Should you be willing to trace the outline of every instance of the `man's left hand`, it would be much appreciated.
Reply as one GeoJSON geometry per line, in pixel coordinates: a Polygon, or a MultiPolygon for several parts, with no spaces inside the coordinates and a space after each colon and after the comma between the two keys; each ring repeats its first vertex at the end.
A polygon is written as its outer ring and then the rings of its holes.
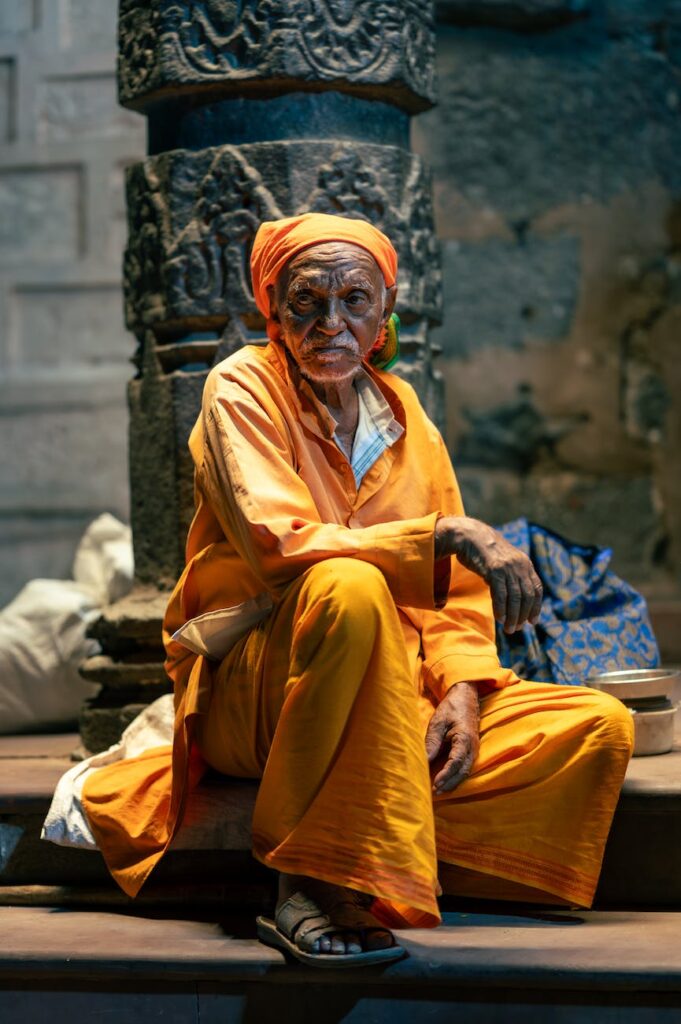
{"type": "Polygon", "coordinates": [[[469,682],[459,682],[450,689],[436,709],[431,719],[426,736],[426,752],[430,763],[443,755],[446,759],[444,764],[432,780],[435,794],[451,791],[469,775],[479,750],[479,700],[477,686],[469,682]]]}

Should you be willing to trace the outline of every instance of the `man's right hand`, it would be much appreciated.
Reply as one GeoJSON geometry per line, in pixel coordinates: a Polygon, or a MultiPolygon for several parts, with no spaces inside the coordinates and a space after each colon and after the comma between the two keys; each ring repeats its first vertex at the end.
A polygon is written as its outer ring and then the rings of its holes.
{"type": "Polygon", "coordinates": [[[490,588],[495,619],[502,624],[505,632],[511,635],[527,622],[537,624],[542,602],[542,586],[529,558],[490,526],[470,517],[440,517],[435,528],[435,558],[456,555],[461,564],[484,579],[490,588]]]}

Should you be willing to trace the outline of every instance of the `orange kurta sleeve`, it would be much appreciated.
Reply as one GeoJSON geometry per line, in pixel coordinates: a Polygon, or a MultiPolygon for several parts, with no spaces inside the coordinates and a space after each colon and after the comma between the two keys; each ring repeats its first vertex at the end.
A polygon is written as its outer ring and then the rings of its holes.
{"type": "Polygon", "coordinates": [[[197,467],[198,481],[225,533],[241,557],[269,591],[278,597],[292,580],[323,559],[337,557],[359,558],[372,564],[382,571],[396,604],[410,605],[419,608],[435,608],[445,600],[449,579],[439,566],[435,572],[434,553],[434,528],[439,514],[437,510],[418,518],[354,528],[339,523],[323,522],[308,487],[297,473],[294,451],[285,422],[274,407],[268,409],[246,388],[234,381],[222,380],[219,393],[203,412],[203,447],[197,467]]]}
{"type": "MultiPolygon", "coordinates": [[[[515,682],[517,678],[514,673],[500,666],[495,641],[495,626],[489,589],[482,578],[468,570],[453,557],[450,587],[445,606],[438,611],[424,611],[422,618],[422,647],[424,655],[424,679],[431,692],[439,701],[455,683],[466,680],[479,683],[481,693],[515,682]]],[[[440,503],[443,515],[460,516],[465,514],[458,484],[446,449],[440,437],[437,463],[432,469],[441,488],[440,503]]]]}

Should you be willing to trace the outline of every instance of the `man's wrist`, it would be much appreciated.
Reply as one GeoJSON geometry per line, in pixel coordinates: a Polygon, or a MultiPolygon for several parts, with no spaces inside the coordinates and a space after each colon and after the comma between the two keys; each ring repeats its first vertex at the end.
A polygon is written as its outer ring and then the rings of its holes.
{"type": "Polygon", "coordinates": [[[467,680],[460,680],[449,687],[448,693],[458,688],[460,690],[469,690],[477,695],[478,691],[478,685],[476,682],[467,680]]]}
{"type": "Polygon", "coordinates": [[[466,517],[458,516],[440,517],[436,523],[434,534],[435,558],[437,559],[456,554],[464,538],[463,523],[466,517]]]}

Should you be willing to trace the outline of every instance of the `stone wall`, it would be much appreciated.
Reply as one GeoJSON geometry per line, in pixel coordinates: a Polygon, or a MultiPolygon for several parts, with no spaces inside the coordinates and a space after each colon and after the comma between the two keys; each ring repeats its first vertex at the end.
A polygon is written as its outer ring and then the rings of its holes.
{"type": "Polygon", "coordinates": [[[503,521],[523,513],[576,539],[614,546],[616,568],[660,593],[681,582],[681,30],[681,3],[665,0],[443,0],[438,5],[439,106],[414,121],[414,148],[426,156],[435,173],[436,228],[443,247],[445,319],[435,337],[445,352],[440,364],[446,380],[448,439],[469,511],[491,521],[503,521]]]}
{"type": "Polygon", "coordinates": [[[117,3],[113,0],[1,0],[0,5],[0,606],[10,599],[27,579],[37,575],[68,577],[76,542],[87,522],[104,509],[128,519],[125,385],[130,376],[134,341],[124,329],[121,290],[121,262],[126,233],[123,182],[125,167],[144,153],[144,119],[117,106],[115,68],[117,3]]]}
{"type": "MultiPolygon", "coordinates": [[[[443,245],[445,322],[437,333],[447,387],[448,438],[470,511],[496,522],[523,513],[582,540],[615,545],[617,568],[660,592],[681,576],[681,361],[679,357],[681,217],[681,3],[663,0],[440,0],[438,36],[439,107],[414,119],[413,145],[434,167],[437,229],[443,245]]],[[[82,526],[101,509],[128,516],[124,390],[135,341],[122,328],[120,265],[124,236],[122,169],[145,152],[141,119],[116,107],[114,82],[115,0],[1,0],[0,13],[0,604],[33,574],[65,575],[82,526]]]]}

